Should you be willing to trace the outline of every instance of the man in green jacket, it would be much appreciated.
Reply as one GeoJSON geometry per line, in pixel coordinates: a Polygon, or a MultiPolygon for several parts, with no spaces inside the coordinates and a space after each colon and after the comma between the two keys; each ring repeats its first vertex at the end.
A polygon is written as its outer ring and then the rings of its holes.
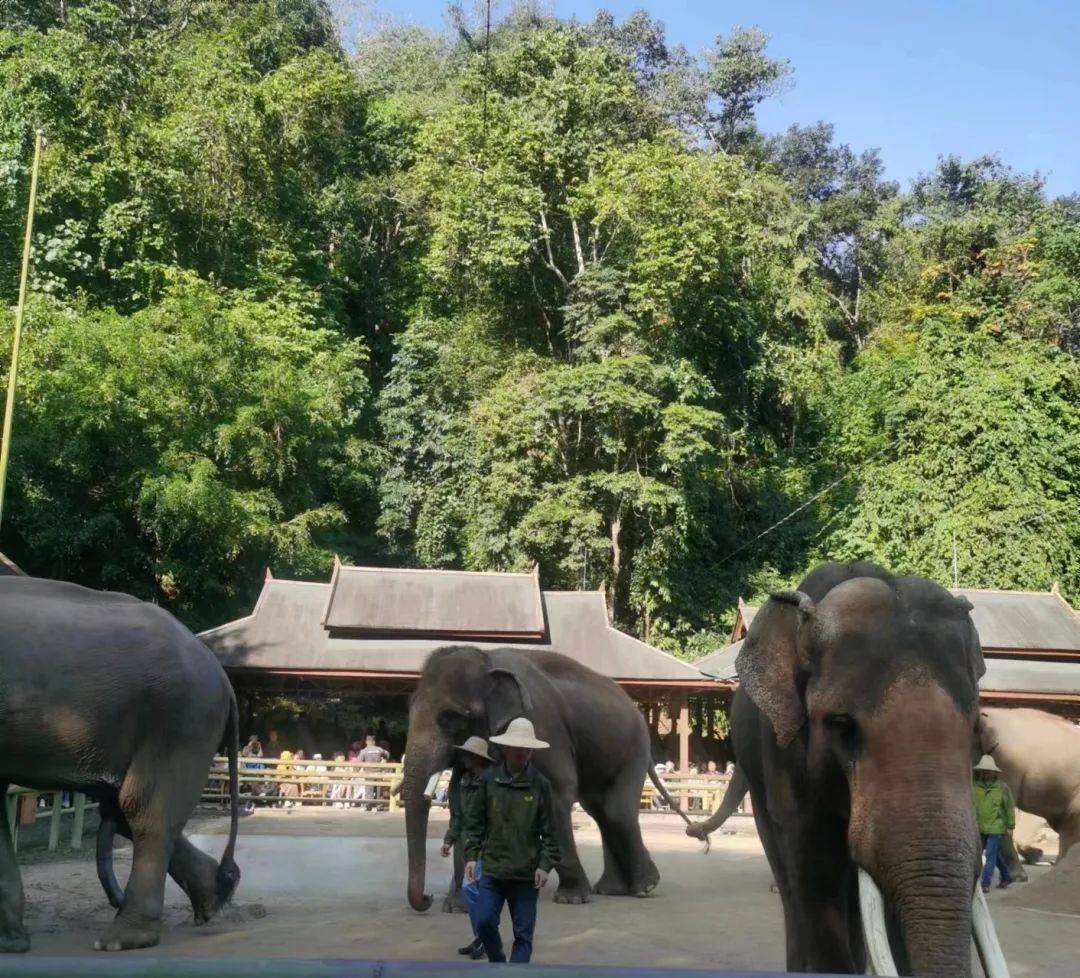
{"type": "MultiPolygon", "coordinates": [[[[488,754],[488,744],[482,737],[470,736],[463,744],[455,746],[455,762],[448,792],[448,804],[450,815],[450,823],[444,836],[441,853],[444,858],[449,857],[454,846],[464,846],[464,824],[467,812],[476,802],[485,769],[489,766],[492,760],[488,754]]],[[[478,890],[477,882],[468,882],[462,888],[462,894],[468,909],[474,939],[466,946],[459,948],[458,953],[477,960],[484,956],[483,944],[476,935],[475,907],[478,890]]]]}
{"type": "Polygon", "coordinates": [[[555,835],[550,782],[532,765],[533,751],[550,746],[536,737],[532,723],[524,716],[512,720],[503,734],[490,739],[503,748],[504,762],[486,771],[477,794],[465,813],[465,874],[468,881],[478,880],[477,863],[481,859],[483,865],[475,911],[476,931],[491,962],[506,962],[499,926],[503,905],[509,903],[514,939],[510,962],[527,964],[531,958],[538,897],[560,855],[555,835]]]}
{"type": "Polygon", "coordinates": [[[989,891],[995,864],[1000,870],[1001,877],[1000,888],[1006,888],[1013,882],[1001,849],[1001,842],[1004,835],[1015,827],[1015,807],[1009,787],[998,777],[1000,770],[991,755],[984,755],[975,767],[973,793],[978,829],[981,835],[985,851],[985,860],[981,878],[981,885],[984,892],[989,891]]]}

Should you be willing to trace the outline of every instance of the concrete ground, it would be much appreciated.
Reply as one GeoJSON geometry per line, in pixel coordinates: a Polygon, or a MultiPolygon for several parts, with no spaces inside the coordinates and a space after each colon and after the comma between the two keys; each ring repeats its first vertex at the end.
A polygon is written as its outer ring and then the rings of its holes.
{"type": "MultiPolygon", "coordinates": [[[[234,904],[208,926],[194,927],[186,898],[170,881],[166,896],[167,919],[160,947],[138,954],[441,960],[458,960],[454,950],[469,938],[466,918],[442,913],[440,901],[424,916],[410,911],[404,900],[405,852],[402,816],[325,810],[260,811],[242,821],[238,857],[243,876],[234,904]]],[[[586,906],[555,906],[548,891],[542,899],[534,960],[542,963],[783,970],[783,932],[779,897],[769,891],[771,876],[750,819],[740,819],[737,834],[714,836],[712,852],[704,856],[700,844],[683,836],[682,823],[670,815],[644,815],[646,841],[663,876],[659,888],[647,899],[599,897],[586,906]]],[[[33,942],[32,955],[84,954],[112,916],[96,880],[91,844],[81,857],[22,865],[28,903],[26,920],[33,942]]],[[[995,889],[990,902],[1013,977],[1077,975],[1080,956],[1080,917],[1031,910],[1002,903],[995,889]]],[[[437,853],[446,815],[435,813],[429,833],[429,892],[444,894],[450,866],[437,853]]],[[[594,823],[582,814],[575,819],[582,860],[593,879],[599,874],[603,857],[594,823]]],[[[194,844],[217,856],[223,847],[227,821],[217,818],[192,824],[194,844]]],[[[130,865],[130,848],[116,852],[117,874],[123,879],[130,865]]],[[[1028,867],[1033,879],[1048,869],[1028,867]]]]}

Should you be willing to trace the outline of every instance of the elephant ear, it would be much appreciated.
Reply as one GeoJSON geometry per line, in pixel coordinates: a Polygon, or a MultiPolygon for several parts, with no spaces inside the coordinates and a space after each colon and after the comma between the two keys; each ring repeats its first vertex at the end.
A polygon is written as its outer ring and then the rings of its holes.
{"type": "Polygon", "coordinates": [[[532,702],[527,690],[517,673],[508,668],[496,667],[488,670],[489,686],[485,701],[490,733],[495,734],[501,733],[510,721],[521,716],[528,716],[532,711],[532,702]]]}
{"type": "Polygon", "coordinates": [[[788,745],[807,719],[798,675],[809,665],[806,651],[800,648],[800,627],[814,614],[815,604],[808,595],[798,591],[783,591],[773,593],[755,617],[736,660],[736,669],[741,687],[772,724],[780,748],[788,745]]]}
{"type": "Polygon", "coordinates": [[[986,669],[985,662],[978,633],[970,614],[974,610],[974,606],[966,597],[956,596],[953,600],[966,621],[968,633],[968,653],[969,665],[973,682],[977,690],[978,681],[985,673],[986,669]]]}

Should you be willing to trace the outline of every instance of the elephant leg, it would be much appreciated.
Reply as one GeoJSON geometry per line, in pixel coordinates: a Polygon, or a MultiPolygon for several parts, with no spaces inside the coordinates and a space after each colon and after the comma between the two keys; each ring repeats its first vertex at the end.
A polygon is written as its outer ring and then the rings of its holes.
{"type": "Polygon", "coordinates": [[[1004,834],[1001,841],[1000,851],[1013,882],[1028,882],[1028,877],[1013,840],[1013,835],[1010,830],[1004,834]]]}
{"type": "Polygon", "coordinates": [[[555,903],[578,904],[589,902],[592,891],[587,876],[580,862],[573,834],[571,815],[574,793],[563,792],[553,796],[556,835],[561,855],[560,861],[556,868],[559,878],[559,884],[554,896],[555,903]]]}
{"type": "Polygon", "coordinates": [[[629,885],[617,861],[609,843],[609,834],[602,796],[582,797],[582,805],[585,810],[596,822],[600,832],[602,842],[604,867],[601,877],[593,886],[593,892],[602,895],[629,895],[629,885]]]}
{"type": "Polygon", "coordinates": [[[168,873],[187,895],[191,903],[196,924],[206,923],[214,916],[219,908],[216,879],[219,862],[192,844],[182,833],[177,833],[168,865],[168,873]]]}
{"type": "Polygon", "coordinates": [[[0,952],[26,952],[30,946],[29,936],[23,926],[24,896],[20,875],[16,861],[12,837],[12,831],[7,812],[7,784],[0,783],[0,952]]]}
{"type": "MultiPolygon", "coordinates": [[[[191,901],[196,923],[206,923],[218,909],[216,895],[216,882],[217,862],[192,844],[181,832],[176,838],[168,866],[168,874],[184,891],[191,901]]],[[[123,814],[114,803],[115,811],[110,813],[116,832],[130,841],[133,837],[131,828],[123,814]]],[[[110,851],[107,857],[109,877],[115,883],[115,877],[112,873],[111,835],[109,841],[110,851]]],[[[103,873],[101,849],[99,847],[99,878],[103,873]]],[[[117,903],[111,904],[118,908],[123,900],[123,892],[119,892],[117,903]]],[[[110,890],[103,877],[102,882],[108,896],[110,890]]],[[[99,845],[103,839],[99,833],[99,845]]],[[[101,809],[105,811],[104,801],[101,809]]]]}
{"type": "Polygon", "coordinates": [[[1060,826],[1057,830],[1059,834],[1059,849],[1057,863],[1061,862],[1073,844],[1080,840],[1080,812],[1074,812],[1069,814],[1060,822],[1060,826]]]}
{"type": "MultiPolygon", "coordinates": [[[[148,749],[135,760],[125,778],[119,794],[119,804],[133,843],[132,867],[121,908],[104,935],[95,942],[95,949],[113,951],[153,946],[159,941],[164,902],[165,878],[183,828],[201,793],[204,776],[197,763],[183,764],[181,758],[167,771],[163,769],[156,750],[148,749]]],[[[186,848],[196,851],[186,841],[181,846],[182,860],[190,856],[186,848]]]]}
{"type": "Polygon", "coordinates": [[[845,834],[825,829],[791,826],[784,834],[789,850],[789,883],[794,921],[803,954],[799,970],[840,974],[858,974],[863,972],[865,965],[861,935],[857,946],[853,946],[850,925],[852,911],[851,900],[857,900],[853,866],[848,858],[845,834]]]}
{"type": "Polygon", "coordinates": [[[443,911],[447,913],[468,913],[468,908],[462,890],[464,871],[464,862],[462,845],[459,841],[452,848],[452,874],[449,890],[443,904],[443,911]]]}
{"type": "Polygon", "coordinates": [[[786,971],[799,972],[806,970],[803,966],[806,955],[797,923],[785,857],[778,841],[778,832],[771,819],[765,799],[751,788],[751,796],[755,825],[764,849],[776,890],[780,896],[784,919],[786,960],[786,971]]]}
{"type": "MultiPolygon", "coordinates": [[[[596,892],[612,894],[647,895],[659,882],[660,875],[644,844],[640,829],[639,812],[641,789],[639,782],[642,778],[638,775],[624,777],[603,799],[603,819],[600,824],[601,833],[605,846],[605,853],[610,852],[619,877],[597,884],[596,892]]],[[[605,877],[609,864],[605,858],[605,877]]]]}

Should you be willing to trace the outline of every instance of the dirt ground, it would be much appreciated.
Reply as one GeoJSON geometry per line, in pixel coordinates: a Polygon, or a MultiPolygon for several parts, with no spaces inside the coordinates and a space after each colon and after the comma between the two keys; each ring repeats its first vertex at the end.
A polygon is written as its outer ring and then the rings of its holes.
{"type": "MultiPolygon", "coordinates": [[[[458,960],[454,950],[469,937],[466,918],[442,913],[440,900],[425,916],[412,913],[404,900],[405,852],[402,816],[328,810],[260,811],[242,821],[238,857],[243,876],[234,904],[208,926],[194,927],[185,895],[169,881],[165,929],[158,949],[129,954],[442,960],[458,960]]],[[[683,836],[680,822],[670,815],[643,815],[646,841],[663,875],[659,888],[648,899],[598,898],[586,906],[555,906],[549,892],[542,898],[534,959],[542,963],[783,970],[783,933],[779,897],[768,890],[772,877],[750,820],[741,818],[735,835],[714,836],[712,852],[704,856],[700,844],[683,836]]],[[[22,867],[28,905],[26,919],[36,955],[83,954],[112,916],[97,882],[90,846],[65,860],[36,861],[30,854],[22,867]]],[[[1008,895],[993,890],[990,902],[1013,977],[1075,975],[1080,954],[1080,916],[1024,908],[1019,885],[1008,895]]],[[[429,891],[444,894],[450,865],[437,853],[445,815],[433,815],[429,844],[429,891]]],[[[603,859],[596,826],[582,814],[575,822],[583,863],[595,879],[603,859]]],[[[218,856],[228,822],[215,817],[191,825],[194,844],[218,856]]],[[[130,865],[130,849],[116,852],[117,871],[122,880],[130,865]]],[[[1048,871],[1047,865],[1027,868],[1033,882],[1048,871]]]]}

